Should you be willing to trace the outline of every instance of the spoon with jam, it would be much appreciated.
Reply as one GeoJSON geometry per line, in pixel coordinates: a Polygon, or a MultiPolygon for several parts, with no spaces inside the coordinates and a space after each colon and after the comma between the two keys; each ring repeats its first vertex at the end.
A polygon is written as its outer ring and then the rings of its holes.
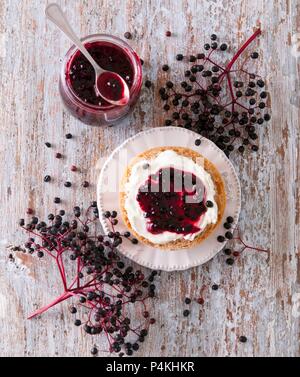
{"type": "Polygon", "coordinates": [[[58,4],[54,3],[47,6],[46,11],[46,16],[70,39],[88,60],[95,70],[95,91],[97,95],[102,97],[103,99],[112,104],[118,106],[124,106],[128,104],[130,98],[130,94],[128,86],[123,78],[117,73],[102,69],[96,62],[76,35],[69,23],[64,13],[58,4]]]}

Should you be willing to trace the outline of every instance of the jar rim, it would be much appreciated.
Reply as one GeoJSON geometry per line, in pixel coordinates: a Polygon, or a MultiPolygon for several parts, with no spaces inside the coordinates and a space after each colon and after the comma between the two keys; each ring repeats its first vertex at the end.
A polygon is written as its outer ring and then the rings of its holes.
{"type": "MultiPolygon", "coordinates": [[[[134,76],[133,83],[130,89],[130,97],[134,96],[135,92],[139,93],[142,85],[142,68],[140,59],[138,55],[132,48],[130,45],[120,38],[112,35],[106,34],[92,34],[85,37],[81,38],[81,42],[85,43],[101,41],[108,42],[115,45],[120,48],[124,49],[130,59],[130,61],[134,70],[134,76]]],[[[86,102],[81,99],[75,92],[71,85],[69,85],[66,79],[66,74],[67,66],[69,62],[75,55],[79,50],[75,45],[72,45],[70,49],[67,52],[62,63],[60,78],[61,83],[66,90],[65,93],[71,101],[75,101],[77,105],[82,107],[87,108],[92,112],[99,113],[105,112],[119,106],[113,105],[108,105],[104,107],[100,107],[86,102]]]]}

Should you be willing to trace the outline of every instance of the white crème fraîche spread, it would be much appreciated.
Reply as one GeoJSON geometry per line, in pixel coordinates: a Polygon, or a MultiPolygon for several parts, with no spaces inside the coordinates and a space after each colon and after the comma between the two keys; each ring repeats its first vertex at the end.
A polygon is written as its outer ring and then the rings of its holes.
{"type": "Polygon", "coordinates": [[[213,181],[210,174],[204,170],[202,166],[196,163],[190,158],[178,154],[172,150],[167,150],[160,153],[153,159],[148,160],[142,159],[132,166],[131,173],[125,186],[126,199],[125,200],[125,209],[132,228],[141,236],[153,243],[159,244],[163,244],[180,239],[193,240],[204,230],[207,225],[216,223],[218,216],[218,208],[215,199],[215,189],[213,181]],[[176,169],[188,172],[199,178],[203,184],[206,190],[206,200],[214,203],[213,207],[207,208],[207,212],[199,219],[199,223],[195,225],[200,229],[199,232],[185,235],[165,231],[159,234],[152,234],[147,229],[147,220],[136,198],[140,188],[147,180],[150,174],[154,174],[163,168],[172,167],[176,169]]]}

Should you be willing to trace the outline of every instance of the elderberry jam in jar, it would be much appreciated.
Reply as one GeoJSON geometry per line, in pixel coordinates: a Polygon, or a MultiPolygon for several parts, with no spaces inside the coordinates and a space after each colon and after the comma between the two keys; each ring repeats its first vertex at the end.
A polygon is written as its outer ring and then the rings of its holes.
{"type": "Polygon", "coordinates": [[[126,42],[116,37],[103,34],[99,34],[86,37],[82,41],[89,52],[102,69],[118,73],[126,82],[130,91],[130,99],[127,105],[123,106],[118,106],[110,104],[96,94],[95,87],[95,72],[92,66],[79,50],[74,46],[69,50],[64,60],[60,78],[59,86],[60,92],[64,105],[70,113],[84,123],[90,125],[96,126],[114,124],[130,113],[133,109],[139,97],[142,84],[142,70],[140,58],[126,42]]]}

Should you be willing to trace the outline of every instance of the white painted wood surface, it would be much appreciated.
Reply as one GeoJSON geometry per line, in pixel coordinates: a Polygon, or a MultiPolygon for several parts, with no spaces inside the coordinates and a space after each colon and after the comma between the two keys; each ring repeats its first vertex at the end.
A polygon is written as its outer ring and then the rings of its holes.
{"type": "MultiPolygon", "coordinates": [[[[272,122],[260,132],[260,152],[244,159],[237,155],[233,160],[241,180],[243,191],[243,207],[240,224],[246,239],[253,244],[271,248],[272,252],[268,263],[260,254],[248,253],[232,268],[226,266],[224,256],[220,255],[204,266],[182,273],[163,273],[160,278],[159,298],[154,306],[158,323],[138,355],[145,356],[300,356],[298,306],[300,291],[299,234],[299,105],[299,61],[296,57],[297,47],[292,41],[300,26],[300,5],[298,0],[216,0],[212,1],[130,0],[86,0],[60,1],[81,36],[104,31],[121,37],[126,30],[135,34],[131,44],[145,61],[145,77],[154,81],[156,90],[166,74],[159,69],[162,63],[173,63],[176,52],[199,52],[204,42],[213,31],[236,47],[252,33],[253,27],[260,25],[263,31],[258,49],[262,57],[257,64],[262,75],[266,77],[272,98],[272,122]],[[182,318],[184,296],[196,295],[204,282],[218,283],[222,286],[216,293],[209,290],[203,310],[195,304],[189,321],[182,318]],[[244,345],[237,341],[238,335],[246,335],[250,341],[244,345]],[[175,34],[170,38],[165,37],[165,30],[171,30],[175,34]]],[[[1,207],[0,230],[0,356],[87,356],[95,341],[73,326],[66,304],[57,307],[39,319],[27,322],[26,317],[33,309],[46,304],[59,293],[57,273],[50,261],[41,261],[16,253],[16,263],[8,262],[8,245],[19,245],[25,237],[16,226],[17,219],[23,215],[27,207],[34,207],[40,217],[53,208],[53,196],[60,195],[69,209],[75,203],[86,203],[95,197],[95,188],[98,172],[96,168],[98,159],[106,155],[128,137],[141,130],[162,124],[161,108],[156,91],[151,94],[145,88],[133,115],[121,124],[111,128],[90,128],[78,122],[63,111],[57,88],[60,62],[70,45],[63,35],[44,19],[45,0],[1,0],[0,5],[0,102],[0,187],[1,207]],[[62,183],[70,176],[69,167],[72,163],[83,170],[71,180],[76,184],[73,190],[64,189],[62,183]],[[65,158],[59,162],[43,145],[46,140],[52,142],[56,151],[63,151],[65,158]],[[58,178],[46,188],[42,181],[46,172],[58,178]],[[90,190],[82,190],[80,184],[84,178],[94,183],[90,190]],[[68,131],[77,136],[67,143],[63,137],[68,131]]]]}

